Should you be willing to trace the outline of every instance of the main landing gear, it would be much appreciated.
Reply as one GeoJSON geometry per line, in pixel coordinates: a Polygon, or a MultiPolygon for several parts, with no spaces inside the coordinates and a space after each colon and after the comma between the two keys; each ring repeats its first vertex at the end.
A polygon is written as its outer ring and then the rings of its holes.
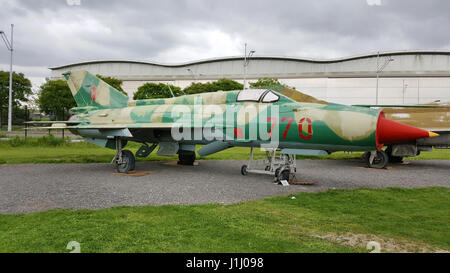
{"type": "Polygon", "coordinates": [[[195,152],[189,151],[179,151],[179,156],[178,154],[179,160],[177,163],[180,165],[194,165],[195,159],[196,159],[196,155],[195,152]]]}
{"type": "Polygon", "coordinates": [[[392,146],[388,146],[388,149],[387,147],[386,152],[389,158],[389,163],[402,163],[403,161],[403,157],[401,156],[395,156],[393,155],[392,146]]]}
{"type": "Polygon", "coordinates": [[[386,152],[381,150],[382,151],[370,151],[365,153],[363,157],[366,162],[367,166],[370,168],[374,168],[381,169],[386,167],[389,161],[389,157],[387,153],[386,152]]]}
{"type": "Polygon", "coordinates": [[[249,173],[269,174],[274,176],[274,182],[280,182],[284,180],[288,182],[293,182],[295,179],[296,166],[295,155],[277,153],[277,149],[266,149],[266,153],[267,159],[259,160],[254,160],[253,157],[254,147],[251,147],[250,158],[248,164],[241,167],[241,174],[245,176],[249,173]],[[262,165],[264,168],[259,169],[257,165],[262,165]]]}
{"type": "Polygon", "coordinates": [[[118,136],[116,139],[116,155],[113,160],[115,164],[117,172],[122,173],[128,173],[129,171],[133,171],[135,168],[135,158],[132,152],[128,150],[122,150],[122,141],[118,136]]]}

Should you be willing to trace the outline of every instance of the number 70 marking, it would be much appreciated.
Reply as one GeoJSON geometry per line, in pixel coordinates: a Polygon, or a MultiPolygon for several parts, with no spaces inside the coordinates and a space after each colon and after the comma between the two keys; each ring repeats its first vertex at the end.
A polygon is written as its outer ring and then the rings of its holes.
{"type": "MultiPolygon", "coordinates": [[[[312,123],[310,119],[308,118],[302,118],[299,122],[299,134],[301,138],[306,140],[311,139],[312,133],[312,123]],[[308,134],[309,135],[305,136],[301,133],[302,131],[301,129],[305,120],[308,125],[308,134]]],[[[284,132],[282,138],[286,140],[287,134],[294,119],[293,117],[282,117],[281,122],[288,121],[288,124],[287,124],[284,132]]],[[[273,130],[277,122],[277,118],[273,117],[268,117],[267,120],[269,122],[273,121],[271,125],[271,126],[268,137],[270,138],[273,130]]]]}

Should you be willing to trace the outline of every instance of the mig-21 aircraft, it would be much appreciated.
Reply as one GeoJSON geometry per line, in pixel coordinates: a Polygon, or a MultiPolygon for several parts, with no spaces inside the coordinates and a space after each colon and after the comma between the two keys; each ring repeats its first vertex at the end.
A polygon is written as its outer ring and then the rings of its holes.
{"type": "MultiPolygon", "coordinates": [[[[136,157],[146,157],[158,146],[157,155],[172,156],[178,154],[179,164],[192,165],[196,159],[196,145],[204,145],[197,152],[202,157],[233,147],[251,147],[251,159],[255,147],[265,148],[268,156],[263,172],[274,174],[276,180],[289,180],[291,174],[295,172],[295,155],[324,155],[337,151],[369,151],[366,161],[369,167],[381,168],[386,166],[388,158],[382,147],[391,143],[437,136],[435,133],[387,119],[382,111],[368,108],[347,106],[338,104],[318,104],[297,102],[273,90],[251,89],[224,92],[220,91],[160,99],[132,100],[97,77],[84,70],[63,73],[78,106],[70,110],[74,113],[68,121],[54,124],[51,128],[65,128],[91,142],[117,151],[113,161],[118,172],[126,173],[135,169],[135,156],[131,151],[124,149],[129,140],[143,144],[136,153],[136,157]]],[[[247,165],[243,165],[241,171],[243,175],[253,171],[258,172],[247,165]]]]}

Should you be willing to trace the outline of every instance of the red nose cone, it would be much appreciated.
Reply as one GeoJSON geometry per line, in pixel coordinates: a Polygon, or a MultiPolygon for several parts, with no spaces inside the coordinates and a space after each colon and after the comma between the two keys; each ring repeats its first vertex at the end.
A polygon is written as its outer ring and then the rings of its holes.
{"type": "Polygon", "coordinates": [[[426,130],[421,129],[408,125],[390,120],[385,118],[384,114],[380,114],[380,116],[378,120],[377,129],[376,133],[377,143],[381,144],[385,144],[399,142],[421,138],[425,138],[430,136],[430,132],[426,130]]]}

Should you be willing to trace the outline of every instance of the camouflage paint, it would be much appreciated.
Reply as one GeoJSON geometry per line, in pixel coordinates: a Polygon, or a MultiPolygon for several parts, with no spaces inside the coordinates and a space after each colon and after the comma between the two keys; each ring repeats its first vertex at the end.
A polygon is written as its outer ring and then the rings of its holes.
{"type": "MultiPolygon", "coordinates": [[[[198,109],[214,106],[224,122],[219,129],[225,132],[232,132],[232,144],[251,146],[260,143],[269,142],[260,133],[259,129],[265,130],[266,134],[279,136],[279,142],[281,147],[321,147],[331,150],[374,150],[377,146],[375,135],[378,117],[381,111],[360,107],[353,107],[336,104],[318,104],[297,102],[276,92],[280,99],[273,103],[251,102],[237,102],[236,98],[240,91],[216,92],[182,96],[173,98],[129,101],[128,97],[108,85],[100,79],[85,71],[72,71],[64,74],[78,107],[72,109],[77,115],[72,118],[82,121],[79,125],[70,127],[75,134],[78,129],[106,129],[110,128],[151,129],[168,129],[177,121],[172,114],[176,106],[183,106],[189,109],[191,117],[190,127],[204,127],[207,123],[212,124],[212,117],[198,109]],[[258,133],[250,139],[250,129],[256,127],[258,133]],[[276,135],[270,129],[279,127],[276,135]],[[274,109],[278,109],[278,116],[273,115],[274,109]],[[252,107],[256,112],[245,112],[252,107]],[[231,115],[235,118],[231,121],[226,117],[231,115]]],[[[198,143],[204,144],[206,140],[202,138],[198,143]]],[[[128,140],[143,141],[138,138],[128,140]]]]}

